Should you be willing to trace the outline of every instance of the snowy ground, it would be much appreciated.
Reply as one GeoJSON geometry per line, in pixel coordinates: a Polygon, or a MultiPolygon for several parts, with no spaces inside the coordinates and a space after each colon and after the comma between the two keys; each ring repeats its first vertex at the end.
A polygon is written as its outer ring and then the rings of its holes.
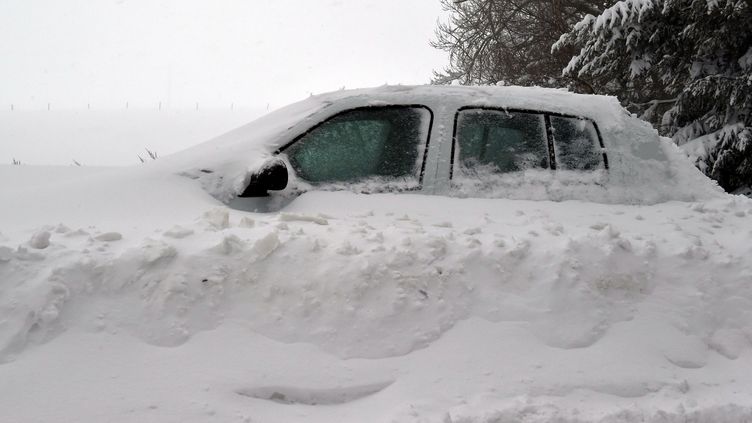
{"type": "Polygon", "coordinates": [[[174,110],[120,109],[88,110],[84,109],[56,110],[0,110],[0,164],[10,164],[14,158],[24,164],[41,165],[74,165],[74,160],[86,166],[116,166],[139,164],[138,156],[149,159],[146,149],[156,152],[160,157],[179,151],[248,122],[266,112],[263,108],[238,108],[231,110],[229,106],[225,109],[174,110]]]}
{"type": "Polygon", "coordinates": [[[700,203],[674,202],[645,206],[383,194],[311,193],[298,198],[281,213],[258,214],[229,210],[182,177],[148,179],[148,166],[114,169],[0,165],[0,394],[0,422],[295,422],[597,422],[647,421],[654,422],[749,422],[752,418],[752,201],[735,195],[700,203]]]}

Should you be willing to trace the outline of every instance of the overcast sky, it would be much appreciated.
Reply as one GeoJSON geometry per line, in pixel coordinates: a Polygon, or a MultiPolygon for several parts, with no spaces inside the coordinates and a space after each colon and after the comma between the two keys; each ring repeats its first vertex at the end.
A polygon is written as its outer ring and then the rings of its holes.
{"type": "Polygon", "coordinates": [[[235,102],[236,107],[265,106],[277,107],[315,93],[341,88],[401,83],[405,84],[428,83],[432,70],[445,66],[446,56],[428,45],[441,11],[437,0],[11,0],[0,0],[0,104],[22,110],[46,108],[49,101],[55,108],[120,107],[127,101],[133,107],[151,107],[161,101],[165,107],[191,107],[198,101],[202,107],[223,107],[235,102]]]}

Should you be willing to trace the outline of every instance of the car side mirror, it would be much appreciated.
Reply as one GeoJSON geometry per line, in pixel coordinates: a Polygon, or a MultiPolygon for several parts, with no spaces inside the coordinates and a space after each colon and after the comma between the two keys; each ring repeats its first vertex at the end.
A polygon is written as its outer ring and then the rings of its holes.
{"type": "Polygon", "coordinates": [[[282,190],[288,185],[288,170],[284,161],[278,158],[273,158],[265,163],[260,169],[251,175],[249,183],[245,190],[238,197],[260,197],[267,196],[269,190],[282,190]]]}

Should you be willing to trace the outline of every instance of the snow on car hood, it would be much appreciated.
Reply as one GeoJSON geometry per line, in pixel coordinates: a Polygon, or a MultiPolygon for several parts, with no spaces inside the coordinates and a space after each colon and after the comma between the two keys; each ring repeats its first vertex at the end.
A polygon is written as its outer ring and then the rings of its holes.
{"type": "MultiPolygon", "coordinates": [[[[396,104],[422,104],[432,109],[435,115],[434,143],[451,143],[452,129],[450,125],[458,108],[466,106],[503,106],[515,109],[539,110],[591,118],[598,124],[608,155],[610,169],[599,185],[588,183],[588,189],[583,191],[583,180],[561,177],[557,174],[541,177],[533,171],[527,179],[524,175],[509,175],[514,181],[500,181],[497,188],[480,194],[471,188],[459,191],[439,190],[448,195],[545,200],[563,200],[578,199],[603,203],[650,204],[671,200],[698,201],[716,198],[723,192],[715,183],[701,174],[668,139],[660,140],[657,133],[649,124],[630,115],[614,97],[574,94],[563,90],[529,87],[507,87],[383,86],[383,87],[338,91],[314,96],[280,109],[235,130],[153,164],[154,168],[169,174],[179,174],[195,180],[210,194],[226,204],[244,190],[252,173],[279,148],[315,124],[339,112],[356,107],[396,104]]],[[[298,189],[293,179],[290,190],[298,189]]]]}

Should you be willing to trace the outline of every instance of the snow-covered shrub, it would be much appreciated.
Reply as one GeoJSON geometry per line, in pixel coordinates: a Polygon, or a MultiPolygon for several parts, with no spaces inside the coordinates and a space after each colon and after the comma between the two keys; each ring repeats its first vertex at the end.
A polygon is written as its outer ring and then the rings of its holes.
{"type": "Polygon", "coordinates": [[[697,156],[699,167],[730,191],[752,184],[752,12],[752,3],[744,0],[623,0],[606,9],[598,16],[588,15],[552,47],[554,51],[575,48],[579,50],[564,70],[564,74],[590,79],[599,92],[615,95],[631,110],[639,114],[680,145],[704,136],[704,154],[697,156]]]}

